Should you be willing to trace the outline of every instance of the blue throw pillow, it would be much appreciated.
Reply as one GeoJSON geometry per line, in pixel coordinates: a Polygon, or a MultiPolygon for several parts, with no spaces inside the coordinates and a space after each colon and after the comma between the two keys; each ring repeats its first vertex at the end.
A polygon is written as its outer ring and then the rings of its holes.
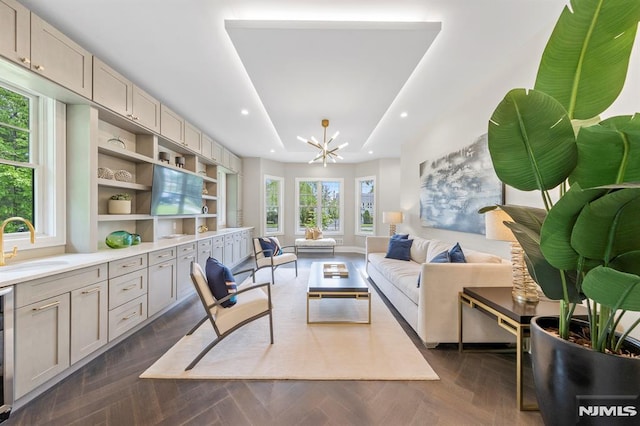
{"type": "Polygon", "coordinates": [[[410,260],[410,251],[413,240],[411,239],[392,239],[389,243],[388,250],[385,257],[393,259],[408,261],[410,260]]]}
{"type": "Polygon", "coordinates": [[[275,239],[270,237],[263,237],[259,239],[260,245],[265,257],[269,257],[276,256],[282,254],[282,250],[275,239]]]}
{"type": "Polygon", "coordinates": [[[452,263],[466,263],[466,259],[462,250],[458,242],[457,244],[451,248],[448,252],[451,264],[452,263]]]}
{"type": "Polygon", "coordinates": [[[451,263],[450,252],[446,251],[444,251],[438,254],[431,259],[430,263],[451,263]]]}
{"type": "Polygon", "coordinates": [[[408,239],[409,235],[410,234],[393,234],[395,235],[391,236],[391,240],[406,239],[404,240],[408,239]]]}
{"type": "MultiPolygon", "coordinates": [[[[206,272],[207,282],[210,290],[216,300],[219,300],[237,291],[237,286],[234,278],[229,268],[224,265],[214,258],[208,257],[206,264],[206,272]]],[[[233,296],[228,300],[220,304],[225,308],[231,307],[237,303],[237,296],[233,296]]]]}

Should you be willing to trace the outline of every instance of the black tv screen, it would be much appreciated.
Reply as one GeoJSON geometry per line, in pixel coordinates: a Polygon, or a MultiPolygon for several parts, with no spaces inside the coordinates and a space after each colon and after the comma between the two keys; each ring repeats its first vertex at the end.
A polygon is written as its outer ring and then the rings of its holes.
{"type": "Polygon", "coordinates": [[[203,181],[202,177],[162,166],[158,165],[154,165],[153,173],[151,207],[151,215],[187,215],[200,214],[202,210],[202,193],[203,181]]]}

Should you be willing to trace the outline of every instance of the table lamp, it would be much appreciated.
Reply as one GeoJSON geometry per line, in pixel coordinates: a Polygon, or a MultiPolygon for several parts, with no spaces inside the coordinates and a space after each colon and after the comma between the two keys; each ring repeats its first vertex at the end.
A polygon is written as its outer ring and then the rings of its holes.
{"type": "Polygon", "coordinates": [[[522,302],[537,303],[539,300],[539,294],[537,285],[528,272],[524,257],[524,251],[512,232],[504,223],[514,221],[505,211],[499,209],[495,209],[485,213],[486,238],[494,240],[509,241],[511,244],[511,256],[513,283],[512,296],[515,301],[522,302]]]}
{"type": "Polygon", "coordinates": [[[396,211],[389,212],[383,212],[383,224],[389,224],[390,236],[395,235],[396,231],[396,224],[399,224],[403,222],[403,216],[402,212],[396,211]]]}

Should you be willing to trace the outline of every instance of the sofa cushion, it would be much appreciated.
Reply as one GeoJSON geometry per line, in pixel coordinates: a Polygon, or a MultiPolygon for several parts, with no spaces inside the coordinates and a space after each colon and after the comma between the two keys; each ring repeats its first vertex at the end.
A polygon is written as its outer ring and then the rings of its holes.
{"type": "Polygon", "coordinates": [[[421,265],[414,262],[405,262],[387,258],[381,253],[369,253],[369,262],[374,267],[383,275],[385,279],[392,283],[404,294],[417,305],[419,292],[416,286],[416,281],[421,269],[421,265]]]}
{"type": "Polygon", "coordinates": [[[465,252],[465,256],[467,263],[502,263],[502,258],[496,255],[478,251],[474,250],[467,249],[465,252]]]}
{"type": "Polygon", "coordinates": [[[410,256],[412,260],[418,263],[425,263],[426,261],[428,248],[430,240],[415,236],[411,236],[413,243],[411,247],[411,251],[410,256]]]}
{"type": "Polygon", "coordinates": [[[410,260],[410,251],[413,240],[405,239],[390,239],[388,249],[385,257],[392,259],[408,261],[410,260]]]}
{"type": "Polygon", "coordinates": [[[429,263],[451,263],[450,255],[448,251],[445,250],[443,251],[432,258],[429,263]]]}
{"type": "Polygon", "coordinates": [[[409,234],[395,234],[390,237],[390,240],[404,239],[408,239],[409,238],[409,234]]]}
{"type": "Polygon", "coordinates": [[[426,262],[428,263],[437,255],[444,251],[448,252],[451,247],[450,243],[443,242],[438,240],[430,240],[427,251],[426,262]]]}

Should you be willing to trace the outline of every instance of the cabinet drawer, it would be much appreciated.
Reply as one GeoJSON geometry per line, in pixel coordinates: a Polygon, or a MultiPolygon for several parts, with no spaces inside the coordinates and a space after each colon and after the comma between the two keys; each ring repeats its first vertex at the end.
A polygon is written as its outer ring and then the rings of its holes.
{"type": "Polygon", "coordinates": [[[194,242],[192,243],[184,244],[177,247],[177,256],[179,257],[182,255],[194,252],[196,249],[196,243],[194,242]]]}
{"type": "Polygon", "coordinates": [[[198,250],[210,249],[212,246],[212,239],[211,238],[207,239],[198,241],[198,250]]]}
{"type": "Polygon", "coordinates": [[[109,309],[113,309],[129,301],[147,293],[147,270],[144,269],[114,278],[109,280],[109,309]]]}
{"type": "Polygon", "coordinates": [[[97,265],[59,274],[52,275],[47,277],[18,284],[15,291],[15,297],[16,307],[20,307],[68,292],[90,284],[105,280],[107,276],[107,264],[97,265]]]}
{"type": "Polygon", "coordinates": [[[232,245],[234,239],[233,234],[229,234],[224,236],[224,241],[225,245],[232,245]]]}
{"type": "Polygon", "coordinates": [[[233,237],[234,241],[238,242],[240,241],[242,237],[241,233],[237,233],[233,234],[233,237]]]}
{"type": "Polygon", "coordinates": [[[222,236],[218,236],[220,237],[215,237],[212,239],[212,243],[213,247],[223,247],[224,243],[224,237],[222,236]]]}
{"type": "Polygon", "coordinates": [[[149,258],[149,263],[148,261],[149,266],[157,264],[176,257],[176,247],[171,247],[166,249],[155,251],[148,254],[149,258]]]}
{"type": "Polygon", "coordinates": [[[147,267],[147,254],[142,254],[140,255],[134,256],[119,260],[115,261],[109,262],[109,278],[113,278],[147,267]]]}
{"type": "Polygon", "coordinates": [[[147,299],[145,294],[109,312],[109,342],[147,319],[147,299]]]}

